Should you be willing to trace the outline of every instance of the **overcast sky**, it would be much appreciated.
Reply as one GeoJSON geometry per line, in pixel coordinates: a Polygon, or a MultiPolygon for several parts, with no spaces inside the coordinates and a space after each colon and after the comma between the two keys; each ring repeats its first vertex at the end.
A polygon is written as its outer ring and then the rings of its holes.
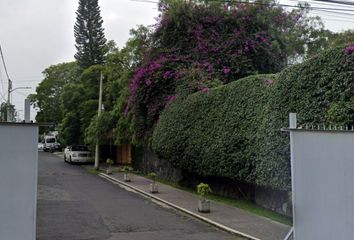
{"type": "MultiPolygon", "coordinates": [[[[29,90],[23,89],[14,91],[12,95],[12,102],[23,118],[23,102],[25,97],[30,93],[35,92],[35,88],[43,78],[41,72],[46,68],[51,65],[74,60],[75,53],[73,28],[76,16],[75,12],[78,6],[78,0],[0,0],[0,41],[10,77],[13,82],[13,88],[20,87],[33,87],[29,90]]],[[[136,2],[128,0],[100,0],[101,14],[104,21],[105,34],[108,40],[114,40],[120,48],[122,47],[129,37],[129,30],[139,24],[148,25],[153,24],[158,13],[156,4],[148,3],[136,2]]],[[[345,16],[326,12],[312,12],[322,15],[327,27],[333,31],[337,31],[349,29],[354,29],[354,16],[346,15],[345,16]]],[[[2,64],[0,67],[0,93],[7,99],[7,81],[2,64]]],[[[335,6],[324,3],[312,6],[317,6],[333,8],[344,8],[337,5],[335,6]]],[[[287,0],[281,0],[281,3],[293,5],[297,1],[287,0]]],[[[4,101],[0,95],[0,102],[4,101]]],[[[32,119],[34,115],[32,111],[32,119]]]]}

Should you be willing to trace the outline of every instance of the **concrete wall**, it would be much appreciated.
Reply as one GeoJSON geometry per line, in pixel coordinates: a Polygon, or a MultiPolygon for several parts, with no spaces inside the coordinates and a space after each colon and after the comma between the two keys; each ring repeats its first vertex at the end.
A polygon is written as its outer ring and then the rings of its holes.
{"type": "Polygon", "coordinates": [[[161,159],[150,149],[146,147],[134,147],[132,153],[133,160],[132,164],[134,168],[139,170],[146,174],[153,172],[157,173],[159,177],[165,180],[181,185],[181,186],[195,189],[200,182],[204,182],[209,184],[215,194],[235,199],[247,199],[253,201],[258,205],[284,215],[292,216],[292,207],[289,200],[289,193],[286,191],[276,190],[264,187],[257,186],[244,183],[231,179],[220,177],[204,176],[200,176],[194,173],[187,172],[173,167],[168,161],[161,159]]]}
{"type": "Polygon", "coordinates": [[[31,124],[0,123],[0,214],[0,239],[13,240],[36,240],[36,206],[37,172],[38,150],[37,152],[38,130],[38,126],[31,124]]]}
{"type": "Polygon", "coordinates": [[[323,240],[342,240],[353,239],[354,233],[354,132],[338,131],[319,131],[301,130],[297,129],[295,130],[290,130],[291,142],[292,172],[293,187],[294,213],[295,239],[300,240],[320,239],[323,240]]]}

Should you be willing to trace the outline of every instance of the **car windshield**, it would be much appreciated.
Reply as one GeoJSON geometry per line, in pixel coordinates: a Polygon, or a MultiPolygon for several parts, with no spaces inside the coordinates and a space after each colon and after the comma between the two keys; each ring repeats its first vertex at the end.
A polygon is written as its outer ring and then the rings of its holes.
{"type": "Polygon", "coordinates": [[[49,138],[45,140],[47,141],[45,142],[50,143],[54,143],[55,142],[55,138],[49,138]]]}
{"type": "Polygon", "coordinates": [[[70,150],[75,151],[88,151],[88,148],[85,146],[72,146],[72,149],[70,150]]]}

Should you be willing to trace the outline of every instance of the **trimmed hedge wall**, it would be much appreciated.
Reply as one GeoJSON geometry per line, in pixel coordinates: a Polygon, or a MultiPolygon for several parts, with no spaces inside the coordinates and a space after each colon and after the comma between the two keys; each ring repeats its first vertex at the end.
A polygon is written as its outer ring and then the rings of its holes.
{"type": "Polygon", "coordinates": [[[300,123],[321,123],[354,124],[354,54],[346,52],[344,46],[329,50],[303,63],[290,68],[277,75],[258,75],[245,78],[227,85],[190,95],[184,99],[178,99],[167,107],[161,115],[154,132],[152,143],[154,149],[161,158],[169,161],[175,166],[205,176],[220,176],[258,185],[285,190],[290,189],[290,177],[289,144],[288,135],[280,131],[281,127],[288,126],[288,112],[298,112],[300,123]]]}

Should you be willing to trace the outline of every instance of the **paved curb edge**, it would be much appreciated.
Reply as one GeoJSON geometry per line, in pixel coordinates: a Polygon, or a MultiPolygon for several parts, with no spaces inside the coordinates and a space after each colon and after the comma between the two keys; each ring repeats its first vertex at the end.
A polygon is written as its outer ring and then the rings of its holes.
{"type": "Polygon", "coordinates": [[[193,212],[178,206],[174,204],[148,193],[130,185],[124,182],[109,176],[109,175],[102,173],[97,174],[104,179],[117,183],[134,190],[135,191],[147,197],[151,198],[155,200],[163,203],[173,208],[192,216],[209,224],[213,225],[213,226],[225,231],[250,240],[261,240],[261,239],[254,237],[236,230],[219,223],[199,215],[193,212]]]}

